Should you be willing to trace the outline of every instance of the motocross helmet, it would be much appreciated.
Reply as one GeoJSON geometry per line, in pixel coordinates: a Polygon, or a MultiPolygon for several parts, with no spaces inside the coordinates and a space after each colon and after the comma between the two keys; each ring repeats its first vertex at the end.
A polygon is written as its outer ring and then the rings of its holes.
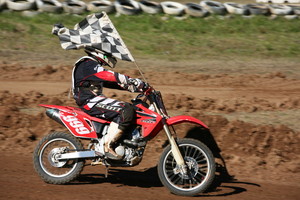
{"type": "Polygon", "coordinates": [[[85,51],[87,54],[103,64],[112,68],[114,68],[115,67],[117,62],[116,58],[111,55],[111,54],[104,52],[92,47],[87,47],[86,46],[85,51]]]}

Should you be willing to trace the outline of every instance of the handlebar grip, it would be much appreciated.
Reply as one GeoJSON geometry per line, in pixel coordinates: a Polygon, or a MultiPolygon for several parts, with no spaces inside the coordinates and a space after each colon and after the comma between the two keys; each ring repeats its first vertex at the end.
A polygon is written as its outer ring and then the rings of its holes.
{"type": "Polygon", "coordinates": [[[152,86],[148,85],[148,87],[144,92],[145,95],[148,95],[153,92],[151,91],[154,91],[154,88],[152,86]]]}

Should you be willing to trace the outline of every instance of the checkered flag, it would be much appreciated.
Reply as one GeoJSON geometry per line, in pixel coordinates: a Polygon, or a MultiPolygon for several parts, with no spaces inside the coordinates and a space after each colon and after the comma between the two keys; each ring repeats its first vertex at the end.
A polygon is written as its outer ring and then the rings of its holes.
{"type": "Polygon", "coordinates": [[[79,49],[87,47],[92,47],[113,55],[115,57],[123,60],[135,62],[133,57],[120,36],[113,24],[105,12],[100,13],[89,15],[83,20],[74,26],[74,29],[69,29],[60,24],[55,24],[52,30],[52,33],[58,36],[61,44],[62,48],[67,50],[74,49],[79,49]]]}

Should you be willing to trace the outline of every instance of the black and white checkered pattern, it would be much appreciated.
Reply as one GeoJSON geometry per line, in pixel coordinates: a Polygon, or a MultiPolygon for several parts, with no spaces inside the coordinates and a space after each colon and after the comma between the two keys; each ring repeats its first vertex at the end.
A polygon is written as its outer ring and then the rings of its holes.
{"type": "Polygon", "coordinates": [[[134,59],[114,26],[105,12],[89,15],[83,20],[74,26],[74,29],[69,29],[60,24],[55,24],[51,32],[59,37],[62,48],[67,50],[74,49],[80,49],[86,47],[93,47],[100,50],[111,54],[115,57],[123,60],[130,61],[134,62],[134,59]]]}

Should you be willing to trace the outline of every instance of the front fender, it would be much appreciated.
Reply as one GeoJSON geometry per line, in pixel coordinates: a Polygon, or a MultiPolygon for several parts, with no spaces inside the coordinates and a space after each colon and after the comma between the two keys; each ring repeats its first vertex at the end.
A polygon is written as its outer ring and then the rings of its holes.
{"type": "Polygon", "coordinates": [[[175,116],[167,119],[166,121],[168,126],[172,125],[181,124],[179,123],[187,122],[191,123],[198,124],[208,129],[208,126],[206,125],[201,121],[195,118],[190,116],[181,115],[179,116],[175,116]]]}

